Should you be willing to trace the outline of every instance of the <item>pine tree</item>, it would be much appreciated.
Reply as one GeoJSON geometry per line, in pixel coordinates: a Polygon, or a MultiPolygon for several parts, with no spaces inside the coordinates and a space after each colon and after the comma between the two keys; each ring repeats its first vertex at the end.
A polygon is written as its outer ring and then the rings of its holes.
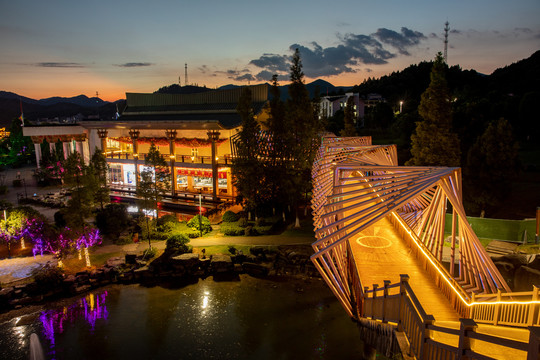
{"type": "Polygon", "coordinates": [[[423,120],[416,123],[416,132],[411,137],[412,144],[411,153],[412,157],[405,165],[430,166],[459,166],[460,162],[460,149],[459,140],[456,134],[452,132],[452,106],[445,76],[446,65],[441,53],[438,53],[434,62],[430,76],[431,80],[430,84],[426,90],[422,95],[418,111],[423,120]]]}
{"type": "Polygon", "coordinates": [[[268,144],[268,160],[263,165],[266,180],[268,184],[269,196],[275,212],[275,207],[283,207],[287,204],[284,200],[286,197],[285,189],[287,185],[287,181],[283,174],[286,168],[288,162],[291,157],[290,150],[290,136],[289,127],[286,122],[285,109],[285,105],[281,98],[277,75],[273,75],[272,80],[272,86],[270,90],[271,98],[269,103],[270,107],[270,116],[267,122],[270,144],[268,144]]]}
{"type": "Polygon", "coordinates": [[[299,202],[303,195],[309,191],[311,183],[311,168],[316,150],[319,144],[320,135],[322,128],[321,124],[309,98],[309,94],[304,83],[304,75],[299,51],[297,48],[294,54],[292,60],[289,90],[289,98],[286,104],[286,109],[287,123],[290,127],[291,137],[289,145],[292,151],[291,152],[292,157],[289,163],[287,176],[290,183],[287,187],[289,191],[289,198],[295,208],[296,216],[295,228],[300,226],[298,214],[298,210],[299,202]]]}
{"type": "Polygon", "coordinates": [[[246,87],[242,91],[237,108],[237,110],[242,120],[242,129],[239,133],[239,140],[236,145],[236,149],[237,153],[234,159],[232,167],[235,179],[235,186],[243,199],[246,210],[251,214],[261,202],[261,190],[264,186],[263,173],[259,156],[261,152],[260,148],[261,144],[260,138],[261,134],[260,127],[254,116],[252,106],[252,96],[250,88],[246,87]]]}

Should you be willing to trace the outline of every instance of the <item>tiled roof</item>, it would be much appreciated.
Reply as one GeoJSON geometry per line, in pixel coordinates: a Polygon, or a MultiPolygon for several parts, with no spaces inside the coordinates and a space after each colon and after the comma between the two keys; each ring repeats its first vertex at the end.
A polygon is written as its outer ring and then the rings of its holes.
{"type": "MultiPolygon", "coordinates": [[[[127,105],[118,121],[145,121],[154,122],[161,121],[196,122],[218,122],[220,127],[230,129],[241,125],[241,120],[236,110],[242,87],[230,90],[219,90],[194,94],[140,94],[126,93],[127,105]]],[[[252,93],[254,114],[259,114],[268,98],[268,85],[250,86],[252,93]]]]}

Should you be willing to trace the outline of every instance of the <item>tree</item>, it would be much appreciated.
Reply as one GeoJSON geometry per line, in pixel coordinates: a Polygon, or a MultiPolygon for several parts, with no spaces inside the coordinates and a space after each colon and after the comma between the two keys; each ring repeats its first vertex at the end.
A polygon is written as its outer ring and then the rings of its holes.
{"type": "Polygon", "coordinates": [[[350,96],[347,101],[344,113],[344,128],[341,132],[340,135],[344,137],[352,137],[357,135],[357,134],[354,122],[354,106],[355,104],[353,96],[350,96]]]}
{"type": "Polygon", "coordinates": [[[284,171],[291,156],[290,151],[290,135],[289,128],[285,114],[285,105],[281,98],[277,75],[273,75],[272,80],[272,86],[270,90],[271,97],[270,102],[270,116],[266,124],[269,133],[267,145],[268,153],[268,159],[263,163],[264,177],[268,184],[268,188],[270,200],[275,211],[276,206],[284,207],[286,195],[285,190],[287,184],[287,180],[283,175],[284,171]]]}
{"type": "Polygon", "coordinates": [[[18,209],[15,209],[5,213],[7,218],[0,220],[0,240],[6,245],[8,252],[8,258],[11,258],[11,248],[12,244],[19,240],[26,225],[27,218],[26,214],[22,211],[18,209]]]}
{"type": "Polygon", "coordinates": [[[154,143],[151,143],[150,149],[145,156],[145,166],[151,169],[153,182],[153,187],[152,192],[154,203],[153,208],[158,213],[158,204],[164,195],[170,191],[171,187],[171,180],[170,168],[154,143]]]}
{"type": "Polygon", "coordinates": [[[119,238],[121,233],[125,231],[128,227],[130,223],[130,217],[124,204],[111,203],[106,205],[103,209],[98,211],[95,218],[95,224],[102,234],[109,235],[115,239],[119,238]]]}
{"type": "Polygon", "coordinates": [[[445,76],[446,65],[441,53],[438,53],[434,62],[430,76],[431,80],[430,84],[426,90],[422,95],[418,111],[423,120],[416,123],[416,133],[411,136],[412,145],[411,152],[412,157],[405,165],[430,166],[459,166],[460,162],[460,151],[459,140],[456,134],[452,132],[452,106],[445,76]]]}
{"type": "Polygon", "coordinates": [[[145,217],[146,222],[147,238],[149,245],[149,250],[151,247],[150,230],[150,226],[149,217],[144,211],[152,210],[152,212],[157,209],[153,206],[157,206],[157,201],[155,200],[158,196],[155,192],[153,173],[150,168],[145,168],[140,174],[140,178],[139,182],[137,186],[136,194],[138,198],[137,203],[140,209],[142,210],[145,217]]]}
{"type": "Polygon", "coordinates": [[[502,118],[497,121],[491,122],[485,131],[470,149],[467,155],[467,163],[465,169],[465,183],[469,199],[477,206],[476,210],[480,210],[482,216],[487,211],[493,210],[505,200],[509,195],[511,191],[511,182],[516,176],[518,169],[518,148],[513,136],[511,127],[507,120],[502,118]]]}
{"type": "Polygon", "coordinates": [[[260,140],[261,132],[260,126],[254,116],[252,108],[252,97],[250,89],[247,87],[243,89],[236,109],[242,120],[242,128],[239,133],[239,140],[236,144],[236,156],[233,162],[232,168],[235,175],[235,185],[242,197],[244,202],[244,206],[250,215],[256,208],[260,201],[261,188],[265,182],[260,180],[262,180],[263,173],[260,160],[261,148],[260,150],[261,142],[260,140]]]}
{"type": "Polygon", "coordinates": [[[71,193],[71,197],[68,202],[67,206],[63,211],[64,217],[67,223],[70,228],[79,229],[85,225],[85,219],[91,216],[94,205],[94,199],[92,191],[92,187],[93,177],[89,173],[82,157],[78,152],[74,152],[69,155],[64,164],[65,171],[63,174],[64,183],[71,193]]]}
{"type": "Polygon", "coordinates": [[[92,181],[91,186],[93,194],[94,202],[100,205],[101,210],[104,210],[104,205],[110,203],[110,190],[107,179],[108,171],[109,167],[106,158],[103,153],[96,147],[94,154],[90,160],[88,172],[92,177],[92,181]]]}
{"type": "Polygon", "coordinates": [[[290,201],[295,209],[296,217],[295,227],[300,227],[298,212],[299,202],[304,194],[309,191],[311,182],[311,169],[316,150],[320,142],[320,138],[322,125],[318,118],[318,114],[314,114],[314,109],[304,82],[304,75],[299,51],[297,48],[292,59],[291,71],[290,75],[291,83],[289,86],[289,98],[286,104],[286,109],[287,123],[290,127],[291,136],[289,146],[290,144],[291,154],[287,175],[289,182],[287,188],[290,201]]]}

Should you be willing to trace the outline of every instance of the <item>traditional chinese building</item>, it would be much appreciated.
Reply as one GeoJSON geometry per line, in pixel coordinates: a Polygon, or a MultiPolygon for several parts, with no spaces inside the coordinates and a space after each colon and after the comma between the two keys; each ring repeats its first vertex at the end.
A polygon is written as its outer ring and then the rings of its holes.
{"type": "MultiPolygon", "coordinates": [[[[131,191],[136,189],[138,175],[144,168],[144,158],[153,142],[169,164],[172,176],[172,184],[170,198],[175,199],[201,193],[215,201],[230,199],[235,195],[231,172],[231,139],[241,128],[241,119],[236,109],[243,88],[227,90],[218,90],[193,94],[158,94],[126,93],[126,106],[121,116],[114,120],[86,120],[70,126],[26,126],[23,131],[25,136],[31,136],[34,143],[37,163],[39,167],[43,151],[49,151],[45,144],[48,143],[51,148],[56,147],[56,143],[61,142],[65,158],[73,151],[78,151],[87,162],[96,150],[105,152],[110,169],[110,185],[112,189],[131,191]]],[[[254,113],[258,121],[264,121],[267,116],[263,108],[268,99],[268,85],[251,86],[254,113]]]]}

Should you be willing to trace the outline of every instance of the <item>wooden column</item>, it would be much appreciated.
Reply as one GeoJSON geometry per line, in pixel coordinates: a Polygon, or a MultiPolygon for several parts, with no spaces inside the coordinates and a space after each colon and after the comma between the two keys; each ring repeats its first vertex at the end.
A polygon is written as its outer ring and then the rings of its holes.
{"type": "Polygon", "coordinates": [[[107,139],[108,133],[106,129],[98,129],[97,131],[99,136],[101,140],[101,149],[104,155],[106,156],[107,148],[107,139]]]}
{"type": "Polygon", "coordinates": [[[217,202],[218,186],[218,166],[216,158],[217,156],[217,147],[216,142],[219,138],[220,132],[216,130],[211,130],[207,132],[208,136],[211,141],[211,145],[212,167],[212,171],[213,193],[213,200],[217,202]]]}
{"type": "Polygon", "coordinates": [[[175,165],[176,157],[175,144],[175,140],[177,135],[177,131],[173,129],[168,129],[170,130],[166,130],[166,135],[169,141],[169,155],[170,161],[171,183],[171,195],[174,196],[176,195],[176,188],[175,165]]]}
{"type": "Polygon", "coordinates": [[[132,129],[128,132],[132,142],[133,154],[133,155],[135,170],[135,175],[136,185],[137,187],[139,182],[138,161],[139,154],[138,149],[138,140],[140,133],[140,131],[136,129],[132,129]]]}
{"type": "Polygon", "coordinates": [[[40,164],[42,159],[41,144],[42,143],[34,143],[35,150],[35,154],[37,166],[38,170],[40,168],[40,164]]]}

